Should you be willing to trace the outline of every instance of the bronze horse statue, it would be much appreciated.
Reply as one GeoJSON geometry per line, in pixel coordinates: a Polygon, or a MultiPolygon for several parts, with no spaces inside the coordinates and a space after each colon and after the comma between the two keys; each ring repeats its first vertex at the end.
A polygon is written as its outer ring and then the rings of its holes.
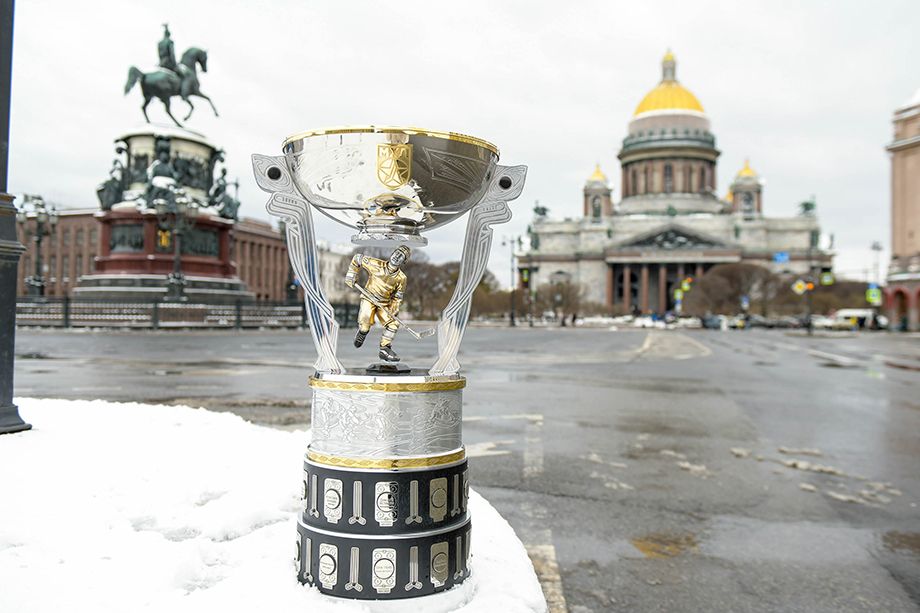
{"type": "Polygon", "coordinates": [[[144,99],[142,111],[148,123],[150,123],[146,108],[154,96],[161,100],[168,115],[179,127],[184,127],[170,112],[170,97],[179,96],[190,106],[189,111],[182,121],[186,121],[191,117],[194,107],[189,97],[197,96],[208,101],[217,117],[217,110],[210,98],[200,91],[196,65],[201,67],[202,72],[207,72],[207,52],[197,47],[191,47],[183,54],[179,64],[179,74],[168,69],[161,68],[153,72],[145,73],[134,66],[130,67],[127,82],[124,89],[125,96],[139,80],[144,99]]]}

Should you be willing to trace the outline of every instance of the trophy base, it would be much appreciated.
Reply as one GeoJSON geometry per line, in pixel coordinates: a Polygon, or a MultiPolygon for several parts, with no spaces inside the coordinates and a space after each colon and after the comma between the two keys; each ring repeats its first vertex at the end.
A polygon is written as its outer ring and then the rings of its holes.
{"type": "Polygon", "coordinates": [[[393,468],[380,468],[385,462],[329,457],[309,451],[304,462],[304,511],[298,524],[297,561],[298,582],[316,587],[322,592],[333,596],[356,599],[397,599],[424,596],[448,589],[463,582],[469,575],[471,524],[467,510],[468,494],[467,464],[462,451],[439,458],[398,459],[392,461],[393,468]],[[445,461],[433,466],[424,466],[430,461],[445,461]]]}
{"type": "Polygon", "coordinates": [[[463,378],[457,375],[435,377],[400,364],[373,364],[367,370],[342,374],[316,373],[310,382],[313,392],[313,436],[304,460],[302,487],[303,509],[298,527],[297,553],[299,581],[332,596],[357,599],[395,599],[422,596],[448,589],[469,577],[470,521],[468,510],[469,472],[461,437],[463,378]]]}

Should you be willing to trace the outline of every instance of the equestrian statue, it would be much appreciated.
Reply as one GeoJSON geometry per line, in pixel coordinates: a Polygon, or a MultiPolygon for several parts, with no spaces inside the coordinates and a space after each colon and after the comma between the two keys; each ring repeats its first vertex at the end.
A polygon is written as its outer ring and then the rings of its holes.
{"type": "Polygon", "coordinates": [[[168,26],[164,23],[164,34],[158,45],[159,69],[146,74],[134,66],[130,67],[124,91],[125,95],[139,82],[144,99],[142,110],[147,122],[150,123],[146,108],[154,97],[159,98],[164,105],[167,115],[180,127],[184,126],[171,114],[170,101],[172,97],[179,96],[189,105],[189,111],[182,121],[188,121],[195,108],[189,96],[197,96],[208,101],[217,117],[217,110],[209,97],[200,91],[197,70],[200,65],[202,72],[207,72],[207,52],[197,47],[191,47],[183,53],[180,61],[176,63],[174,47],[168,26]]]}

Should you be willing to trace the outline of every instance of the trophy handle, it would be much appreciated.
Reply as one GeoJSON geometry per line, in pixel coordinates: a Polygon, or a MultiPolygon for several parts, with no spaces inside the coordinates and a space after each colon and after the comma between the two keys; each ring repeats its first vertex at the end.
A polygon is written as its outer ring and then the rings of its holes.
{"type": "Polygon", "coordinates": [[[462,338],[468,322],[473,293],[482,279],[489,257],[493,232],[491,225],[508,222],[511,218],[511,211],[506,202],[518,197],[523,189],[527,166],[506,167],[497,165],[493,179],[481,201],[472,208],[468,219],[461,260],[460,270],[455,290],[450,301],[443,311],[437,328],[438,346],[438,359],[429,371],[430,375],[443,375],[456,374],[460,367],[457,356],[462,338]]]}
{"type": "Polygon", "coordinates": [[[304,289],[304,299],[311,333],[318,356],[314,366],[317,371],[339,374],[346,370],[336,356],[336,345],[339,326],[335,318],[334,311],[323,290],[319,272],[319,259],[316,247],[310,205],[296,190],[284,156],[268,156],[253,154],[252,160],[255,179],[261,189],[272,194],[266,206],[269,213],[285,220],[288,254],[293,268],[304,289]]]}

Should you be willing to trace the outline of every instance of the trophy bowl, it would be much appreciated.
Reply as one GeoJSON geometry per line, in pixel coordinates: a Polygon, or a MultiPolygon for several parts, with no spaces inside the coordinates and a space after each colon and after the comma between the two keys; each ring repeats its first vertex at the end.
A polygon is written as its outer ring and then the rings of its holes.
{"type": "Polygon", "coordinates": [[[358,126],[308,131],[291,136],[284,141],[283,150],[295,187],[306,200],[329,217],[358,231],[351,241],[365,245],[389,245],[402,242],[408,246],[422,246],[428,243],[421,233],[449,223],[481,201],[493,178],[499,157],[496,146],[484,140],[462,134],[406,127],[358,126]]]}

